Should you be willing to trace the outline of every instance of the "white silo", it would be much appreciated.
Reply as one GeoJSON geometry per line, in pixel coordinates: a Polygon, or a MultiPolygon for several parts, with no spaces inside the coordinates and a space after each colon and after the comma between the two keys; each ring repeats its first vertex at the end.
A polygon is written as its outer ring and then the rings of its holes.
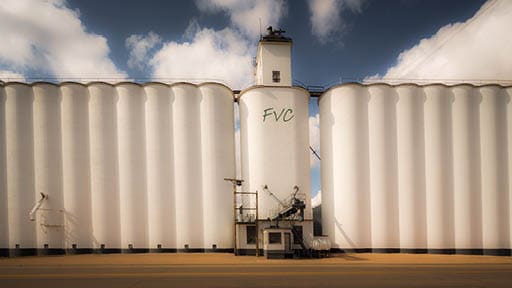
{"type": "Polygon", "coordinates": [[[18,83],[7,83],[5,86],[5,125],[6,155],[9,155],[6,164],[7,171],[6,178],[8,204],[9,217],[8,215],[9,227],[9,248],[13,249],[17,247],[23,249],[27,248],[32,249],[37,247],[36,228],[36,221],[29,221],[28,213],[36,201],[34,155],[33,102],[33,92],[30,85],[18,83]]]}
{"type": "Polygon", "coordinates": [[[508,192],[509,200],[509,223],[510,231],[509,229],[510,244],[509,248],[512,248],[512,86],[510,86],[505,88],[505,91],[507,103],[507,122],[508,148],[507,146],[508,152],[508,182],[509,188],[508,192]]]}
{"type": "Polygon", "coordinates": [[[319,99],[320,112],[322,173],[322,196],[327,195],[326,200],[333,202],[322,203],[322,228],[329,237],[335,248],[348,249],[364,249],[371,248],[370,203],[369,170],[368,115],[368,95],[367,88],[357,84],[346,84],[329,89],[319,99]],[[324,205],[329,207],[324,213],[324,205]]]}
{"type": "MultiPolygon", "coordinates": [[[[308,111],[309,93],[303,89],[294,87],[284,88],[256,86],[242,92],[239,98],[242,165],[243,191],[259,191],[259,219],[272,218],[278,212],[279,202],[272,196],[270,192],[282,201],[291,196],[295,186],[299,187],[299,191],[310,195],[309,164],[308,111]],[[263,189],[266,184],[269,191],[263,189]]],[[[311,219],[312,215],[310,203],[310,197],[306,197],[307,212],[304,218],[311,219]]]]}
{"type": "Polygon", "coordinates": [[[38,215],[37,243],[38,248],[60,249],[64,248],[64,207],[62,185],[62,178],[61,111],[60,103],[61,99],[60,90],[58,86],[54,84],[40,82],[33,84],[34,101],[33,105],[34,135],[35,190],[36,198],[41,193],[48,194],[48,199],[43,204],[38,215]]]}
{"type": "Polygon", "coordinates": [[[7,171],[7,166],[6,139],[5,112],[5,103],[6,99],[4,86],[2,81],[0,81],[0,257],[8,255],[9,240],[9,217],[8,213],[9,209],[8,200],[7,181],[6,177],[7,171]]]}
{"type": "Polygon", "coordinates": [[[139,85],[135,83],[124,82],[116,85],[118,98],[117,107],[117,121],[119,164],[120,217],[121,223],[121,242],[123,250],[130,247],[134,249],[148,247],[148,236],[146,178],[146,146],[145,138],[146,134],[145,127],[145,94],[143,88],[139,85]]]}
{"type": "Polygon", "coordinates": [[[405,84],[395,87],[398,97],[397,108],[397,133],[398,167],[398,188],[400,221],[399,219],[400,242],[400,248],[404,251],[411,251],[410,249],[427,249],[426,207],[425,182],[425,150],[424,127],[424,95],[422,90],[417,85],[411,84],[405,84]]]}
{"type": "Polygon", "coordinates": [[[482,219],[483,241],[483,248],[492,251],[498,249],[510,248],[509,221],[509,202],[503,199],[508,199],[507,195],[508,191],[508,160],[505,156],[507,152],[507,98],[502,88],[495,85],[488,85],[478,89],[481,96],[480,113],[481,176],[482,194],[482,219]]]}
{"type": "MultiPolygon", "coordinates": [[[[312,233],[312,214],[310,188],[309,138],[308,133],[309,127],[308,116],[309,93],[304,89],[291,86],[291,39],[282,36],[280,30],[273,30],[269,27],[269,33],[260,40],[257,54],[255,76],[256,85],[241,92],[238,97],[240,117],[241,170],[243,182],[242,190],[248,192],[258,192],[258,219],[259,231],[254,230],[261,240],[263,235],[262,228],[270,225],[269,219],[277,218],[279,210],[288,207],[293,194],[298,188],[297,196],[302,195],[305,203],[304,216],[304,221],[286,222],[282,225],[302,226],[302,234],[306,241],[312,233]]],[[[242,241],[235,244],[239,248],[255,249],[256,241],[251,244],[242,241]]],[[[253,211],[246,210],[242,216],[251,219],[255,216],[253,211]]],[[[238,239],[245,239],[250,234],[247,229],[247,235],[239,235],[238,239]]],[[[256,202],[249,201],[253,208],[256,202]]],[[[246,230],[241,226],[240,234],[246,230]]]]}
{"type": "Polygon", "coordinates": [[[175,176],[174,180],[176,216],[176,243],[178,249],[204,249],[203,221],[203,209],[201,145],[201,113],[200,108],[202,96],[197,86],[189,83],[178,83],[171,86],[174,97],[173,108],[174,170],[175,176]]]}
{"type": "Polygon", "coordinates": [[[453,182],[454,204],[454,216],[455,246],[456,250],[462,253],[471,249],[477,249],[482,247],[481,196],[480,173],[480,152],[479,109],[480,97],[475,88],[470,85],[459,85],[451,88],[454,98],[452,114],[453,140],[453,182]]]}
{"type": "Polygon", "coordinates": [[[397,94],[393,87],[385,84],[376,84],[368,86],[368,91],[370,99],[368,103],[369,145],[370,169],[371,209],[372,245],[373,251],[382,251],[378,249],[398,249],[400,244],[399,231],[398,188],[397,140],[396,135],[396,110],[397,94]]]}
{"type": "Polygon", "coordinates": [[[224,181],[223,178],[235,178],[234,118],[233,109],[234,96],[231,90],[225,86],[214,83],[202,83],[199,88],[202,99],[200,107],[201,125],[202,182],[203,206],[204,249],[228,249],[233,247],[233,196],[231,183],[224,181]]]}
{"type": "Polygon", "coordinates": [[[90,95],[89,108],[89,119],[91,171],[91,198],[94,248],[115,249],[121,249],[120,226],[120,214],[118,174],[117,122],[116,111],[117,93],[114,87],[108,83],[95,82],[88,85],[90,95]]]}
{"type": "Polygon", "coordinates": [[[427,224],[427,241],[428,249],[432,251],[440,249],[450,249],[454,248],[453,196],[452,137],[452,120],[451,115],[453,98],[450,89],[443,85],[440,84],[436,85],[429,85],[422,88],[425,94],[424,112],[425,146],[425,160],[426,190],[427,224]]]}
{"type": "Polygon", "coordinates": [[[146,97],[145,115],[146,129],[147,192],[148,210],[148,225],[149,249],[156,249],[160,244],[162,249],[176,248],[176,230],[174,177],[173,130],[173,124],[172,120],[173,116],[172,107],[174,96],[169,86],[161,83],[149,83],[144,85],[146,97]]]}
{"type": "Polygon", "coordinates": [[[89,99],[89,93],[86,86],[78,83],[62,83],[60,87],[62,98],[61,104],[62,134],[62,154],[63,184],[65,231],[65,248],[69,249],[76,245],[76,248],[93,248],[91,202],[89,136],[89,111],[88,107],[89,99]]]}

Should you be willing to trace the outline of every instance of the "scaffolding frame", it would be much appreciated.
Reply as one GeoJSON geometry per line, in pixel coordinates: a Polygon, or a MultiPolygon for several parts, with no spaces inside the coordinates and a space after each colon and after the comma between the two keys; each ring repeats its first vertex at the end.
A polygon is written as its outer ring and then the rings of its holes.
{"type": "Polygon", "coordinates": [[[233,197],[233,205],[234,227],[233,225],[234,231],[234,254],[238,257],[237,240],[238,242],[237,233],[237,229],[240,224],[246,225],[249,224],[254,224],[256,232],[256,257],[260,256],[259,253],[259,221],[258,216],[259,218],[258,209],[258,192],[250,192],[236,191],[236,186],[234,186],[233,197]],[[255,197],[255,207],[237,207],[237,195],[247,195],[255,197]],[[254,221],[238,221],[237,216],[237,211],[255,211],[255,216],[254,221]]]}

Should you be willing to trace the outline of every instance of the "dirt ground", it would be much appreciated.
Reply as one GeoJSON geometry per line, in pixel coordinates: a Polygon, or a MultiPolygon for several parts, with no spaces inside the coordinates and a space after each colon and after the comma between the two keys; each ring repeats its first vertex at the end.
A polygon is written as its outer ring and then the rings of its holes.
{"type": "Polygon", "coordinates": [[[250,264],[291,264],[296,265],[305,264],[309,265],[324,264],[416,264],[512,264],[512,257],[502,256],[458,255],[409,254],[388,254],[366,253],[344,254],[333,254],[331,258],[315,259],[267,259],[263,257],[247,256],[236,256],[226,253],[146,253],[142,254],[96,254],[53,256],[34,256],[10,258],[0,258],[0,267],[6,265],[56,265],[60,264],[65,265],[101,265],[110,264],[114,265],[133,264],[151,264],[168,265],[191,264],[197,265],[250,264]]]}

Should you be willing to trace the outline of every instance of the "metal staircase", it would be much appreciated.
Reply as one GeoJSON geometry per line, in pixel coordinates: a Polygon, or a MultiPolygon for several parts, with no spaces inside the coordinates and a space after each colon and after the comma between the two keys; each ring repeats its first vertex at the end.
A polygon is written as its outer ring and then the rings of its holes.
{"type": "Polygon", "coordinates": [[[277,213],[270,219],[276,222],[276,226],[279,226],[279,222],[287,222],[290,227],[293,234],[294,239],[298,241],[301,248],[298,256],[311,258],[311,249],[308,248],[304,240],[303,234],[298,231],[295,225],[295,221],[302,222],[304,219],[304,209],[306,208],[305,199],[305,194],[299,193],[299,188],[296,186],[294,186],[294,193],[289,197],[283,201],[282,201],[270,191],[265,184],[264,190],[268,192],[279,204],[279,208],[277,213]]]}

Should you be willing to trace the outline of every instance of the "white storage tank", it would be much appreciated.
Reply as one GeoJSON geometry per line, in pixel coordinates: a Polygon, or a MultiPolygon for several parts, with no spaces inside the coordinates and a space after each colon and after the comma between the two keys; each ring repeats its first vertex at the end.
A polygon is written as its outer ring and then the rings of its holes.
{"type": "Polygon", "coordinates": [[[202,96],[197,86],[189,83],[178,83],[171,86],[174,96],[173,109],[174,171],[176,219],[176,239],[177,249],[204,249],[203,218],[202,168],[201,117],[201,112],[200,108],[202,96]]]}
{"type": "Polygon", "coordinates": [[[508,189],[509,203],[509,225],[510,231],[509,229],[510,244],[509,248],[512,248],[512,86],[505,88],[506,99],[507,103],[507,133],[508,137],[507,139],[508,145],[507,150],[508,148],[508,185],[509,191],[508,189]]]}
{"type": "Polygon", "coordinates": [[[507,98],[502,88],[496,85],[482,86],[478,90],[481,96],[480,113],[481,168],[482,202],[482,215],[483,249],[510,249],[509,220],[509,211],[508,192],[509,186],[507,169],[512,169],[512,167],[508,167],[507,150],[507,98]]]}
{"type": "Polygon", "coordinates": [[[398,174],[399,219],[400,243],[401,250],[405,252],[414,251],[411,249],[427,249],[426,202],[425,185],[426,181],[425,176],[425,149],[424,126],[424,103],[425,97],[422,90],[417,85],[411,84],[405,84],[395,87],[398,96],[397,109],[397,139],[398,161],[398,174]]]}
{"type": "Polygon", "coordinates": [[[454,249],[454,214],[453,209],[454,205],[453,196],[453,172],[452,133],[452,107],[453,97],[450,89],[443,85],[439,84],[437,85],[429,85],[422,88],[425,94],[424,114],[425,132],[425,153],[426,193],[427,215],[427,237],[428,249],[433,252],[450,252],[450,250],[438,250],[441,249],[454,249]]]}
{"type": "Polygon", "coordinates": [[[145,96],[144,89],[139,85],[134,83],[124,82],[116,85],[118,98],[117,105],[117,121],[119,164],[120,217],[121,225],[121,241],[122,249],[144,249],[148,247],[147,195],[146,190],[146,161],[145,100],[145,96]]]}
{"type": "Polygon", "coordinates": [[[204,83],[199,86],[202,99],[200,108],[201,124],[202,181],[203,203],[204,249],[228,249],[233,247],[233,196],[231,183],[223,180],[226,178],[235,178],[234,117],[233,105],[234,101],[234,95],[228,87],[214,83],[204,83]]]}
{"type": "Polygon", "coordinates": [[[92,216],[94,244],[94,248],[113,249],[121,249],[120,217],[120,204],[118,174],[117,121],[117,111],[116,107],[117,97],[116,89],[111,85],[106,83],[96,82],[88,85],[90,95],[89,106],[89,124],[91,176],[91,194],[92,216]]]}
{"type": "Polygon", "coordinates": [[[398,97],[395,90],[390,85],[383,84],[369,86],[368,91],[370,99],[368,103],[369,141],[370,172],[371,204],[371,219],[372,251],[395,251],[400,247],[399,228],[398,191],[398,175],[396,125],[396,104],[398,97]]]}
{"type": "Polygon", "coordinates": [[[367,88],[358,84],[348,84],[331,88],[320,97],[319,102],[320,110],[322,174],[322,195],[328,202],[322,202],[322,224],[323,232],[329,236],[334,248],[349,250],[366,249],[371,248],[371,223],[369,174],[368,107],[369,98],[367,88]]]}
{"type": "Polygon", "coordinates": [[[86,86],[78,83],[62,83],[60,87],[62,97],[61,106],[62,132],[62,155],[64,207],[65,229],[65,248],[69,249],[74,247],[80,249],[84,248],[89,249],[93,248],[92,226],[90,161],[89,144],[89,93],[86,86]]]}
{"type": "Polygon", "coordinates": [[[6,99],[4,86],[2,81],[0,81],[0,257],[9,255],[8,251],[9,243],[9,219],[8,210],[9,206],[8,204],[7,177],[7,162],[6,145],[6,141],[5,110],[5,103],[6,99]]]}
{"type": "Polygon", "coordinates": [[[299,192],[304,193],[306,202],[305,219],[312,219],[310,192],[308,117],[309,94],[306,90],[295,87],[282,87],[254,86],[242,92],[239,97],[240,114],[241,154],[243,187],[243,191],[259,192],[259,219],[265,219],[274,217],[278,211],[279,202],[271,196],[270,191],[281,201],[290,198],[295,186],[299,187],[299,192]],[[268,190],[263,189],[267,186],[268,190]]]}
{"type": "Polygon", "coordinates": [[[480,96],[477,90],[471,85],[459,85],[451,88],[454,99],[452,111],[453,147],[453,171],[454,215],[455,247],[458,253],[464,253],[470,251],[469,249],[477,249],[482,247],[481,181],[480,172],[480,145],[479,112],[480,96]]]}
{"type": "Polygon", "coordinates": [[[153,249],[158,248],[161,244],[160,249],[176,248],[176,221],[174,180],[173,125],[173,117],[172,104],[174,101],[174,96],[171,89],[167,85],[160,83],[146,83],[144,87],[146,98],[145,114],[146,130],[147,195],[148,207],[148,226],[149,248],[153,249]]]}
{"type": "Polygon", "coordinates": [[[53,84],[41,82],[33,84],[34,101],[33,105],[34,135],[35,193],[38,198],[40,193],[48,194],[48,199],[43,204],[37,216],[37,247],[41,249],[64,249],[64,209],[62,181],[62,150],[61,139],[62,135],[61,124],[61,98],[59,86],[53,84]]]}
{"type": "Polygon", "coordinates": [[[7,169],[6,173],[7,199],[8,208],[9,244],[8,248],[32,249],[37,248],[36,225],[36,221],[29,221],[29,217],[28,213],[34,204],[36,199],[35,180],[34,151],[33,106],[33,94],[32,87],[26,84],[18,83],[6,83],[5,88],[5,137],[7,161],[5,165],[7,169]]]}

